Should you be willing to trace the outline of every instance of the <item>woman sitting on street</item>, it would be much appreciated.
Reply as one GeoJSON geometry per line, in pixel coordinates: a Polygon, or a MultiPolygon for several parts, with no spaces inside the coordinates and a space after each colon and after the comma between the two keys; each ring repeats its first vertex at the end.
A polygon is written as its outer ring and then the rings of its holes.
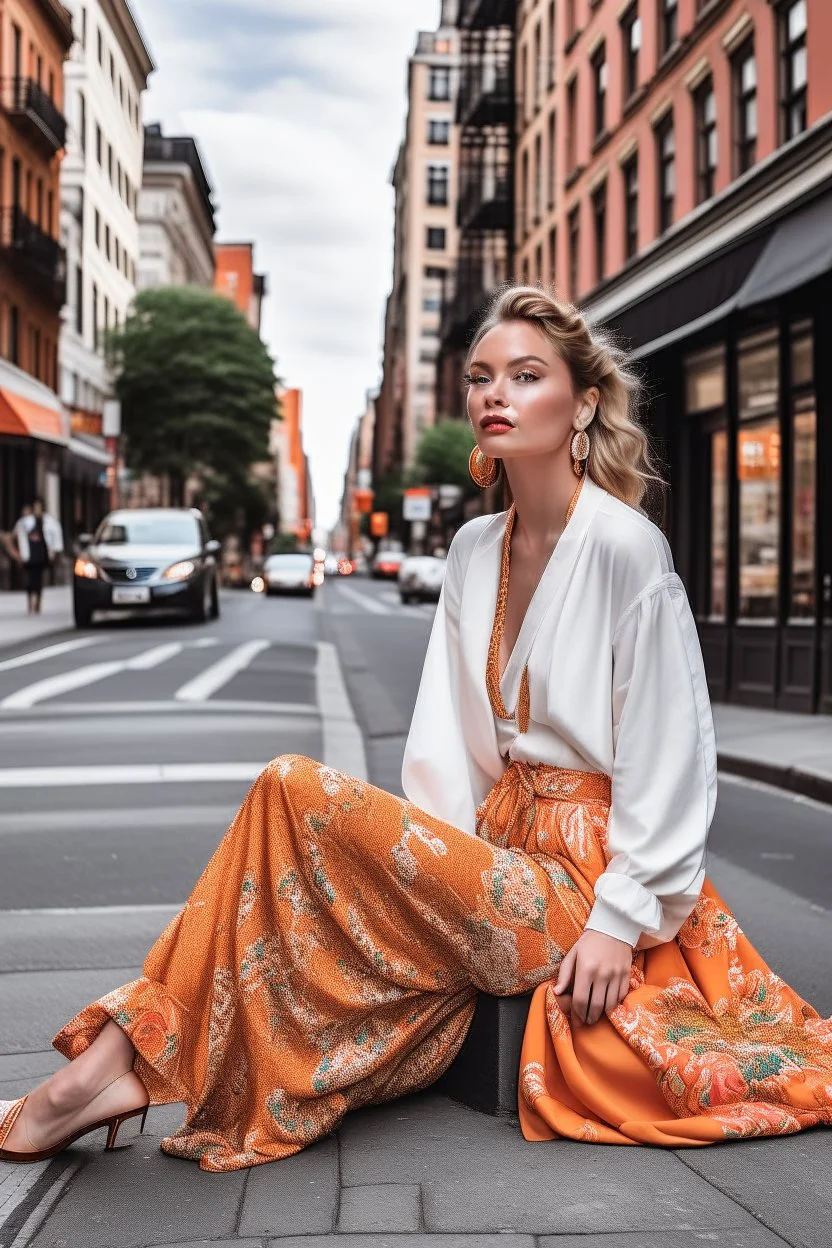
{"type": "Polygon", "coordinates": [[[478,444],[470,464],[477,483],[491,485],[502,469],[514,499],[509,511],[469,521],[452,544],[404,759],[405,801],[304,757],[280,756],[261,773],[190,897],[147,955],[143,976],[86,1007],[59,1032],[53,1044],[71,1061],[26,1098],[0,1106],[0,1160],[26,1162],[53,1155],[94,1126],[109,1126],[108,1147],[123,1120],[157,1103],[186,1102],[186,1121],[161,1148],[216,1172],[256,1165],[292,1154],[336,1128],[347,1111],[425,1088],[445,1071],[463,1044],[479,992],[508,996],[533,991],[521,1058],[519,1112],[524,1138],[691,1146],[832,1124],[832,1022],[823,1019],[765,965],[705,877],[705,851],[717,793],[715,740],[704,669],[693,616],[666,539],[639,507],[655,472],[636,410],[636,383],[622,355],[591,330],[577,310],[534,288],[518,287],[501,293],[473,342],[468,363],[468,412],[478,444]]]}

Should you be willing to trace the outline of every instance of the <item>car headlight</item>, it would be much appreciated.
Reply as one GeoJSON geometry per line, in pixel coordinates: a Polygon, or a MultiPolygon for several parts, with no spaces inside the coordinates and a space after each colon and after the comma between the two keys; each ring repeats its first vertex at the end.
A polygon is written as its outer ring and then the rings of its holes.
{"type": "Polygon", "coordinates": [[[98,579],[99,575],[99,571],[96,565],[90,560],[84,557],[77,557],[74,567],[74,572],[75,576],[85,579],[98,579]]]}
{"type": "Polygon", "coordinates": [[[192,576],[196,570],[196,564],[191,560],[185,560],[176,563],[167,568],[163,575],[165,579],[173,581],[180,581],[185,580],[192,576]]]}

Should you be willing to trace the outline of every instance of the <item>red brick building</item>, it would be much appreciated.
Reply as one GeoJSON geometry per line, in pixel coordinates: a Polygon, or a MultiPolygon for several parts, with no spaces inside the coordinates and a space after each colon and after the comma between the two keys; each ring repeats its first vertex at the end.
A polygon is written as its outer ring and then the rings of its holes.
{"type": "Polygon", "coordinates": [[[66,417],[55,395],[60,312],[65,299],[65,256],[59,241],[59,164],[67,130],[63,110],[63,64],[73,39],[69,12],[55,0],[0,0],[0,530],[10,528],[22,502],[37,492],[46,494],[49,507],[59,513],[61,469],[69,432],[66,417]]]}

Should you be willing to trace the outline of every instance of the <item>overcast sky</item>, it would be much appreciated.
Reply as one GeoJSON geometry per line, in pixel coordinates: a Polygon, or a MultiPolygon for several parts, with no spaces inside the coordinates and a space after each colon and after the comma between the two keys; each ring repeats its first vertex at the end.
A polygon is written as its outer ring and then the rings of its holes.
{"type": "Polygon", "coordinates": [[[145,101],[145,121],[162,121],[165,131],[195,135],[215,191],[219,241],[254,241],[256,268],[268,275],[269,295],[264,308],[263,334],[283,382],[305,391],[304,442],[311,461],[320,524],[328,527],[336,519],[349,436],[364,405],[365,392],[379,381],[384,301],[391,281],[393,195],[389,180],[404,122],[407,59],[419,29],[436,29],[440,0],[131,0],[158,68],[145,101]]]}

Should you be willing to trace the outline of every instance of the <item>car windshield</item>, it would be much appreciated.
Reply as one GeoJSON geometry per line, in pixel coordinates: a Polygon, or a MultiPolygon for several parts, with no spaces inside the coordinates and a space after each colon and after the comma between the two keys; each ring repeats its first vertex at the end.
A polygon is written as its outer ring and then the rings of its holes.
{"type": "Polygon", "coordinates": [[[200,545],[197,524],[193,517],[186,515],[149,516],[143,515],[130,516],[123,514],[106,519],[99,530],[96,539],[98,544],[183,545],[200,545]]]}
{"type": "Polygon", "coordinates": [[[307,569],[312,561],[312,556],[305,554],[286,554],[269,557],[266,567],[274,569],[298,570],[307,569]]]}

